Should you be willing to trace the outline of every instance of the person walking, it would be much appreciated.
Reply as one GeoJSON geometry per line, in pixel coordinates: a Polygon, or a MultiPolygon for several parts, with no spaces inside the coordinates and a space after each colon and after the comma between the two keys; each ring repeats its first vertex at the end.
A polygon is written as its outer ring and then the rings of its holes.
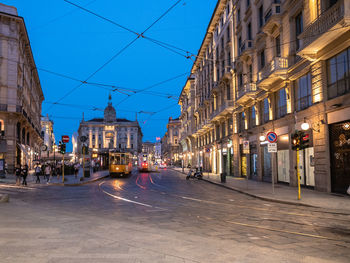
{"type": "Polygon", "coordinates": [[[19,164],[17,164],[15,169],[16,181],[16,185],[18,186],[20,185],[21,169],[21,165],[19,164]]]}
{"type": "Polygon", "coordinates": [[[35,168],[36,182],[37,183],[41,184],[40,183],[40,178],[41,168],[38,163],[35,168]]]}
{"type": "Polygon", "coordinates": [[[74,170],[75,178],[77,178],[80,166],[79,163],[76,163],[74,166],[74,170]]]}
{"type": "Polygon", "coordinates": [[[47,182],[49,182],[51,177],[51,168],[49,164],[47,164],[45,168],[45,175],[47,182]]]}
{"type": "Polygon", "coordinates": [[[25,164],[22,170],[22,172],[23,180],[22,185],[27,186],[27,182],[26,179],[27,181],[28,171],[28,166],[29,165],[25,164]]]}

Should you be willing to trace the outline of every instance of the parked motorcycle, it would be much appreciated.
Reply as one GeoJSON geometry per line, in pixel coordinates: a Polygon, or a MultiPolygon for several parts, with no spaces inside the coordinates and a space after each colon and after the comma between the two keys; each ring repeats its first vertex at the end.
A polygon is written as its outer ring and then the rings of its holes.
{"type": "Polygon", "coordinates": [[[203,178],[203,176],[202,172],[198,170],[198,169],[197,167],[195,172],[194,173],[192,169],[191,168],[186,177],[186,180],[189,180],[190,178],[197,179],[199,180],[203,178]]]}

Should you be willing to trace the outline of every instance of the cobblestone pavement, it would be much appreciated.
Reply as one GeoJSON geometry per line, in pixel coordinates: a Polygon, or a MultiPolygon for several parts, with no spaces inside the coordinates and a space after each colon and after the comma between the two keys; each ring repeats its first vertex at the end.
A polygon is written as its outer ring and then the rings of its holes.
{"type": "Polygon", "coordinates": [[[134,173],[129,178],[115,179],[107,179],[94,183],[77,187],[52,186],[31,184],[27,187],[18,187],[0,184],[0,192],[10,194],[10,203],[0,204],[0,258],[2,262],[160,262],[349,262],[350,254],[350,215],[335,213],[322,209],[302,207],[268,202],[249,197],[221,187],[197,180],[185,180],[184,176],[174,171],[164,170],[157,173],[134,173]]]}

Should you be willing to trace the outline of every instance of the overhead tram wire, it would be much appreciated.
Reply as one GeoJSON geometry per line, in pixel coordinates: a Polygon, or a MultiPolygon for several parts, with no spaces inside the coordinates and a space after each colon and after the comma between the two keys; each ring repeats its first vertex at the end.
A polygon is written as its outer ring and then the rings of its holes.
{"type": "MultiPolygon", "coordinates": [[[[168,12],[174,8],[181,0],[178,0],[177,2],[168,9],[154,22],[148,27],[142,33],[137,35],[137,37],[130,42],[105,63],[94,72],[88,76],[84,82],[78,85],[72,89],[62,97],[58,100],[55,102],[59,102],[61,101],[68,96],[73,92],[80,87],[91,78],[106,66],[123,52],[140,38],[146,32],[165,16],[168,12]]],[[[47,111],[51,110],[54,105],[52,105],[47,111]]],[[[63,0],[68,3],[73,4],[72,3],[66,0],[63,0]]],[[[76,5],[74,6],[81,8],[83,7],[76,5]]],[[[82,9],[86,11],[87,9],[84,8],[82,9]]],[[[121,28],[125,29],[124,27],[121,28]]],[[[130,32],[132,31],[131,29],[130,32]]]]}

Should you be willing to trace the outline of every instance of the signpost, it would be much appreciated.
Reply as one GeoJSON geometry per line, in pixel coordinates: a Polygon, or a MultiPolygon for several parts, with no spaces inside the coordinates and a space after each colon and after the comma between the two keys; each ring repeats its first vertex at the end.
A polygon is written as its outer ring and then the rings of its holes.
{"type": "MultiPolygon", "coordinates": [[[[266,138],[267,139],[269,143],[268,144],[268,152],[271,153],[277,153],[277,139],[278,137],[276,133],[271,131],[272,132],[268,132],[266,138]]],[[[271,177],[272,185],[272,191],[274,195],[274,176],[273,173],[271,177]]]]}
{"type": "Polygon", "coordinates": [[[62,142],[64,143],[68,143],[69,141],[69,136],[67,135],[63,135],[62,138],[62,142]]]}

